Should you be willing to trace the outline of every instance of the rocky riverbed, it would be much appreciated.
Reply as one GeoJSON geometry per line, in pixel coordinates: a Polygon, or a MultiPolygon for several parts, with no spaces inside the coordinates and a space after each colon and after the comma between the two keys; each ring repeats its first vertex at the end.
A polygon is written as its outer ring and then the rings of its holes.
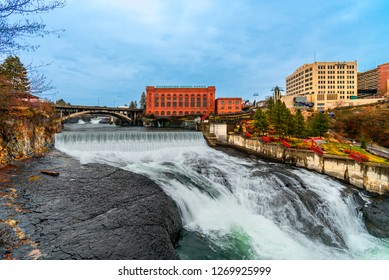
{"type": "MultiPolygon", "coordinates": [[[[95,164],[82,165],[76,160],[55,150],[43,157],[22,161],[0,171],[0,259],[179,259],[174,247],[180,236],[182,225],[179,211],[174,201],[163,192],[154,182],[143,176],[110,166],[95,164]],[[59,172],[59,176],[52,176],[40,173],[44,170],[59,172]]],[[[354,189],[354,196],[359,205],[357,211],[361,212],[367,228],[372,235],[382,238],[389,238],[389,198],[365,193],[369,201],[361,199],[361,191],[354,189]]],[[[227,148],[218,148],[232,155],[246,157],[246,154],[227,148]]]]}
{"type": "Polygon", "coordinates": [[[82,165],[77,161],[55,150],[43,157],[21,162],[0,171],[0,259],[179,259],[174,246],[179,237],[182,226],[181,220],[177,206],[154,182],[140,175],[109,166],[96,164],[82,165]],[[42,170],[59,171],[59,177],[42,174],[42,170]]]}

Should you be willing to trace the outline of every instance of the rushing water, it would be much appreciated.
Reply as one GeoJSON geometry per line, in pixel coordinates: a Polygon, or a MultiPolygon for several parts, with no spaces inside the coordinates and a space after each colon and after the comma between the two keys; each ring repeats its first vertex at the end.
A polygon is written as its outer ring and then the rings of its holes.
{"type": "Polygon", "coordinates": [[[144,175],[156,182],[169,195],[174,199],[179,207],[185,230],[177,248],[181,258],[186,259],[389,259],[389,240],[375,238],[368,233],[362,219],[358,213],[353,194],[342,184],[325,176],[297,168],[245,158],[232,156],[208,147],[201,133],[185,131],[153,131],[131,130],[89,131],[65,131],[56,136],[56,148],[79,159],[83,163],[99,162],[115,166],[144,175]]]}

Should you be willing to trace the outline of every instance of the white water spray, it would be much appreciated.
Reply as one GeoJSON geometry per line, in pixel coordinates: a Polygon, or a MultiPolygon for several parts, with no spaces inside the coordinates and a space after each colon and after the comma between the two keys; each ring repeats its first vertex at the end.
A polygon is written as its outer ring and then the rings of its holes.
{"type": "Polygon", "coordinates": [[[82,163],[97,162],[117,166],[130,171],[143,174],[156,182],[169,195],[175,200],[180,209],[185,229],[206,237],[213,251],[230,247],[235,251],[246,250],[243,254],[249,258],[262,259],[360,259],[389,258],[389,241],[375,238],[369,235],[355,209],[356,205],[351,195],[345,192],[346,188],[337,182],[326,177],[305,170],[234,157],[210,148],[206,144],[200,132],[152,132],[130,131],[104,132],[84,131],[82,132],[64,132],[56,136],[56,148],[80,159],[82,163]]]}

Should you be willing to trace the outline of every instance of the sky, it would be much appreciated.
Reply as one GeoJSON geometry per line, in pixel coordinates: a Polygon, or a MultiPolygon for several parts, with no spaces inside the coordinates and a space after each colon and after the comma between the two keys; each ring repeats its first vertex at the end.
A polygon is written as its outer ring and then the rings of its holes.
{"type": "Polygon", "coordinates": [[[368,70],[389,61],[389,0],[333,0],[319,1],[297,0],[163,0],[67,0],[66,6],[41,16],[48,29],[65,29],[60,37],[54,36],[33,40],[41,46],[34,52],[24,52],[19,54],[23,63],[50,64],[40,69],[56,89],[46,95],[51,100],[62,99],[76,105],[122,106],[133,100],[139,102],[140,96],[147,86],[182,86],[191,85],[216,86],[216,97],[241,97],[245,100],[259,100],[271,95],[271,89],[277,86],[285,89],[285,78],[302,65],[316,61],[358,61],[358,71],[368,70]]]}

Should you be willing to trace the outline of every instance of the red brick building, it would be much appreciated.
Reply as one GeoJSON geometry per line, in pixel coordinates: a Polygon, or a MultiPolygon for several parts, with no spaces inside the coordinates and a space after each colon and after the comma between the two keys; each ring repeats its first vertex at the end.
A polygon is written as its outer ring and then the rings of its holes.
{"type": "Polygon", "coordinates": [[[378,87],[378,92],[380,95],[384,95],[389,96],[389,63],[385,63],[378,66],[378,78],[379,82],[378,87]]]}
{"type": "Polygon", "coordinates": [[[242,98],[234,97],[230,98],[217,98],[216,101],[216,114],[224,114],[237,113],[242,111],[242,98]]]}
{"type": "Polygon", "coordinates": [[[146,115],[154,114],[157,117],[170,116],[203,115],[209,113],[215,113],[215,94],[216,90],[215,86],[170,86],[146,86],[146,115]]]}
{"type": "Polygon", "coordinates": [[[379,65],[375,68],[367,71],[358,73],[358,94],[361,95],[368,93],[378,94],[378,96],[389,96],[389,63],[386,63],[379,65]]]}

